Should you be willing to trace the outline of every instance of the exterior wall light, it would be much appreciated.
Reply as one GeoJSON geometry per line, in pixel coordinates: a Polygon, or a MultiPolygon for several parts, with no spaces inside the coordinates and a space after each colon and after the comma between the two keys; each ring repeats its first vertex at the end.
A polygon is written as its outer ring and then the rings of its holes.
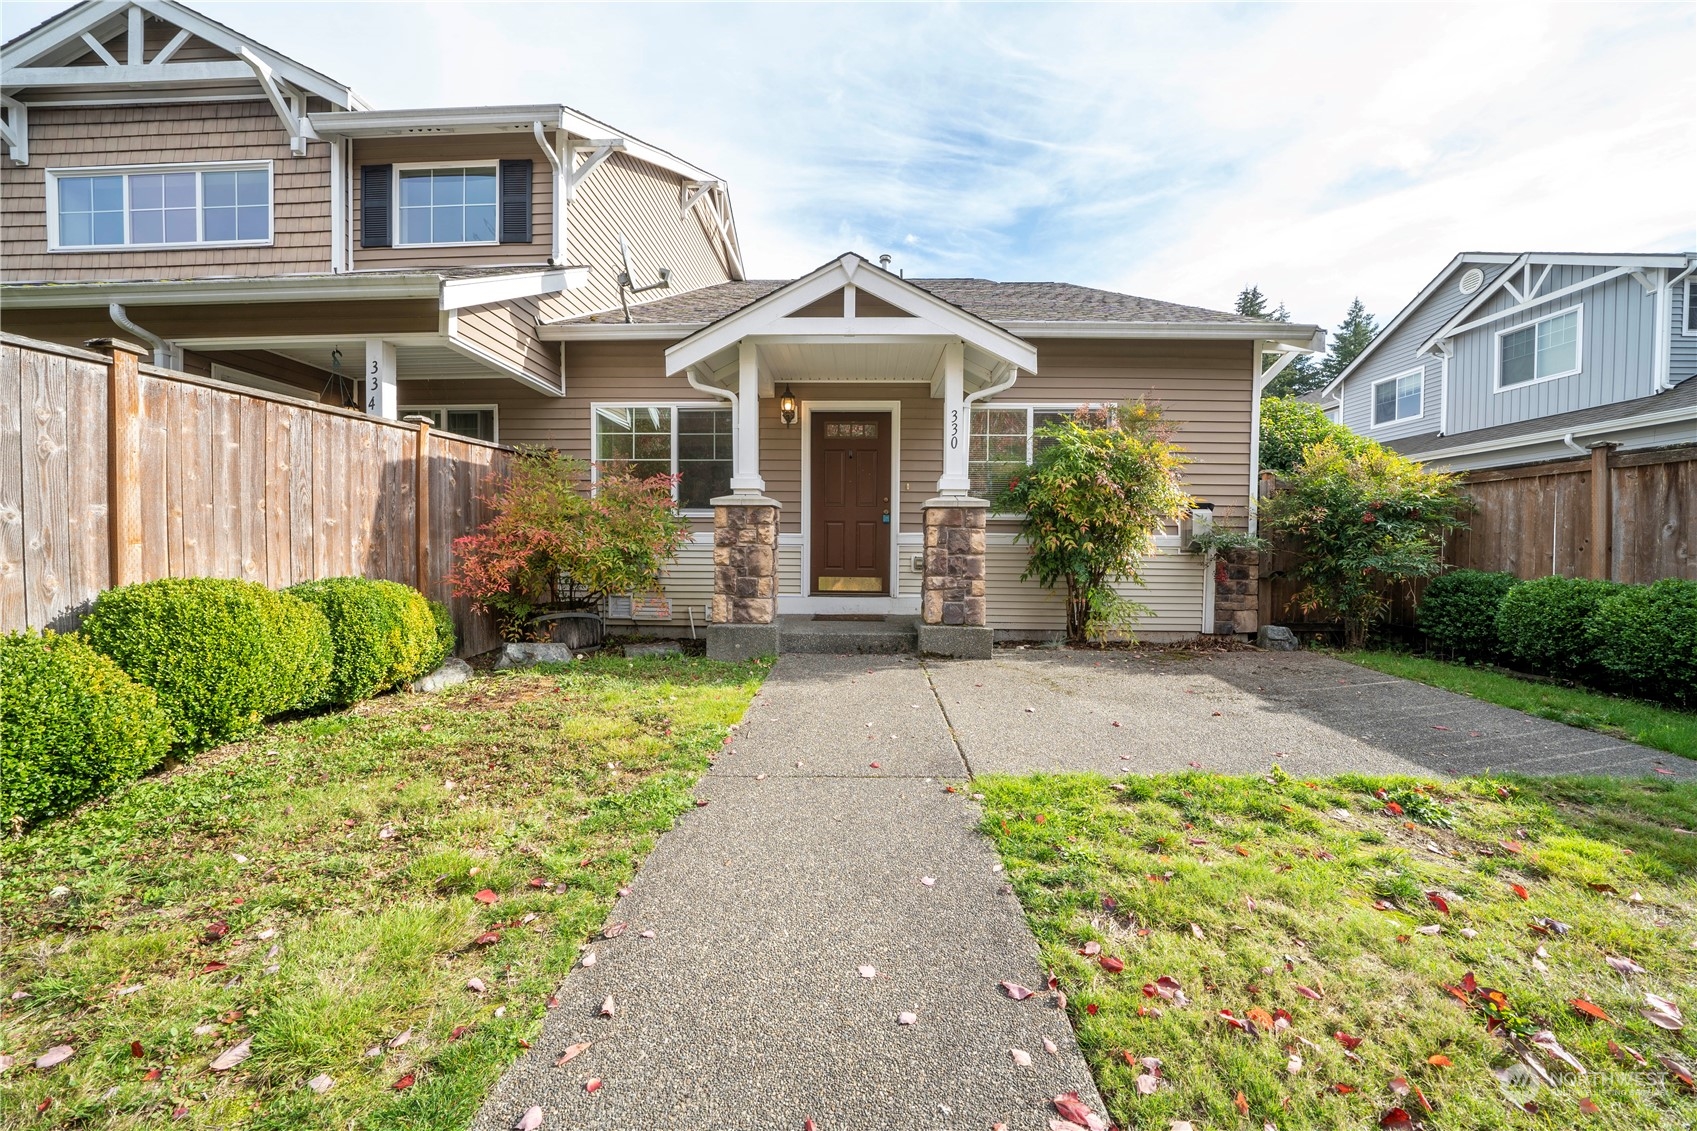
{"type": "Polygon", "coordinates": [[[799,416],[798,401],[787,383],[779,400],[779,414],[781,423],[787,427],[795,424],[799,416]]]}

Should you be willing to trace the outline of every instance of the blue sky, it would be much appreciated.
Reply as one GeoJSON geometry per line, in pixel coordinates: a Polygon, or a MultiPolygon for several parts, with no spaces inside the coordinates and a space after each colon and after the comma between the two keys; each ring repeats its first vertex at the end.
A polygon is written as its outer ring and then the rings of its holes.
{"type": "MultiPolygon", "coordinates": [[[[203,3],[200,10],[353,86],[378,107],[562,101],[728,178],[751,275],[793,276],[846,249],[891,254],[907,274],[1065,280],[1213,307],[1227,306],[1247,281],[1287,304],[1298,319],[1334,326],[1356,293],[1384,321],[1458,250],[1689,250],[1697,243],[1697,9],[1689,2],[1645,5],[1329,5],[921,6],[203,3]]],[[[8,2],[1,11],[8,37],[60,6],[8,2]]]]}

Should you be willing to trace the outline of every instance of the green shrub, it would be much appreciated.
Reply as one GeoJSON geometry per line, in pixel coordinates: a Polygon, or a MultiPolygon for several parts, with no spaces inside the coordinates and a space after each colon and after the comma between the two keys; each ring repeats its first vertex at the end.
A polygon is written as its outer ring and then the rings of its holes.
{"type": "Polygon", "coordinates": [[[1344,426],[1329,419],[1320,405],[1291,397],[1265,396],[1260,403],[1259,457],[1261,469],[1287,474],[1295,471],[1302,462],[1308,449],[1323,440],[1330,439],[1351,455],[1357,454],[1371,441],[1357,435],[1344,426]]]}
{"type": "Polygon", "coordinates": [[[0,821],[13,829],[45,817],[67,812],[82,801],[107,793],[139,776],[162,760],[171,743],[171,725],[152,690],[135,682],[116,665],[75,637],[49,634],[18,633],[0,638],[0,821]]]}
{"type": "Polygon", "coordinates": [[[328,621],[334,650],[334,666],[322,701],[339,706],[350,705],[426,673],[440,663],[440,627],[427,599],[414,589],[396,582],[345,577],[305,582],[286,591],[318,608],[328,621]]]}
{"type": "Polygon", "coordinates": [[[429,606],[436,625],[437,645],[431,661],[424,668],[425,673],[432,671],[448,658],[453,655],[457,644],[456,632],[450,609],[446,604],[431,599],[429,606]]]}
{"type": "Polygon", "coordinates": [[[100,596],[81,630],[90,643],[136,680],[154,689],[182,747],[196,751],[251,733],[267,718],[321,701],[330,675],[332,652],[329,626],[319,611],[289,594],[273,592],[261,584],[233,579],[169,578],[109,590],[100,596]]]}
{"type": "Polygon", "coordinates": [[[1515,585],[1502,599],[1496,622],[1500,652],[1523,669],[1533,673],[1572,676],[1584,675],[1590,668],[1591,649],[1585,622],[1601,601],[1618,587],[1613,582],[1549,576],[1515,585]]]}
{"type": "Polygon", "coordinates": [[[1600,681],[1620,691],[1682,705],[1697,705],[1697,582],[1665,578],[1648,586],[1622,585],[1600,600],[1585,624],[1600,681]]]}
{"type": "Polygon", "coordinates": [[[1518,581],[1512,574],[1462,569],[1434,577],[1423,592],[1418,609],[1418,624],[1433,649],[1464,659],[1489,661],[1498,651],[1496,617],[1503,598],[1518,581]]]}

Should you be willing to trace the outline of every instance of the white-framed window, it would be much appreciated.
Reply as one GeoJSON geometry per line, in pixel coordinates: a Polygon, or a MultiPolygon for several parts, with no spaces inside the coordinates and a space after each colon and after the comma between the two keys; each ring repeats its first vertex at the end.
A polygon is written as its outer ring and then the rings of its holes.
{"type": "Polygon", "coordinates": [[[1077,409],[1077,405],[1010,405],[997,403],[990,405],[975,404],[972,409],[969,439],[969,478],[973,495],[993,500],[1017,473],[1028,466],[1044,442],[1034,434],[1043,424],[1071,416],[1077,409]]]}
{"type": "Polygon", "coordinates": [[[1371,426],[1378,427],[1420,417],[1423,412],[1424,369],[1420,368],[1378,380],[1370,388],[1371,426]]]}
{"type": "Polygon", "coordinates": [[[1693,278],[1688,278],[1684,283],[1684,320],[1682,330],[1685,335],[1697,336],[1697,307],[1694,307],[1693,300],[1697,295],[1697,288],[1693,288],[1693,278]]]}
{"type": "Polygon", "coordinates": [[[1496,392],[1544,381],[1559,379],[1579,372],[1582,341],[1582,307],[1574,306],[1517,326],[1497,331],[1496,392]]]}
{"type": "Polygon", "coordinates": [[[693,403],[599,404],[592,405],[595,459],[593,473],[596,477],[615,469],[642,477],[670,473],[680,477],[673,493],[680,510],[687,512],[711,512],[711,498],[730,493],[733,444],[732,410],[721,402],[693,403]]]}
{"type": "Polygon", "coordinates": [[[399,418],[416,415],[430,418],[432,429],[466,437],[498,443],[498,407],[490,405],[439,405],[400,407],[397,411],[399,418]]]}
{"type": "Polygon", "coordinates": [[[272,167],[270,161],[118,167],[49,169],[46,174],[49,249],[55,251],[181,248],[214,245],[269,245],[273,237],[272,167]]]}
{"type": "Polygon", "coordinates": [[[396,246],[444,246],[497,243],[499,222],[498,163],[493,161],[450,165],[399,165],[395,166],[396,246]]]}

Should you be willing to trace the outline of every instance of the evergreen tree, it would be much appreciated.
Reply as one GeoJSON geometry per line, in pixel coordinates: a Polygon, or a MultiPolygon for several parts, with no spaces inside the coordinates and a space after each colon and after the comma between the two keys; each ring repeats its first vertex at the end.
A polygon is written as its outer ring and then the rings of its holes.
{"type": "Polygon", "coordinates": [[[1236,298],[1235,312],[1245,317],[1264,318],[1269,317],[1266,307],[1266,299],[1256,285],[1246,285],[1236,298]]]}
{"type": "Polygon", "coordinates": [[[1318,368],[1325,383],[1333,380],[1363,352],[1378,332],[1379,328],[1374,317],[1367,312],[1357,296],[1353,301],[1344,319],[1331,339],[1327,356],[1318,368]]]}

